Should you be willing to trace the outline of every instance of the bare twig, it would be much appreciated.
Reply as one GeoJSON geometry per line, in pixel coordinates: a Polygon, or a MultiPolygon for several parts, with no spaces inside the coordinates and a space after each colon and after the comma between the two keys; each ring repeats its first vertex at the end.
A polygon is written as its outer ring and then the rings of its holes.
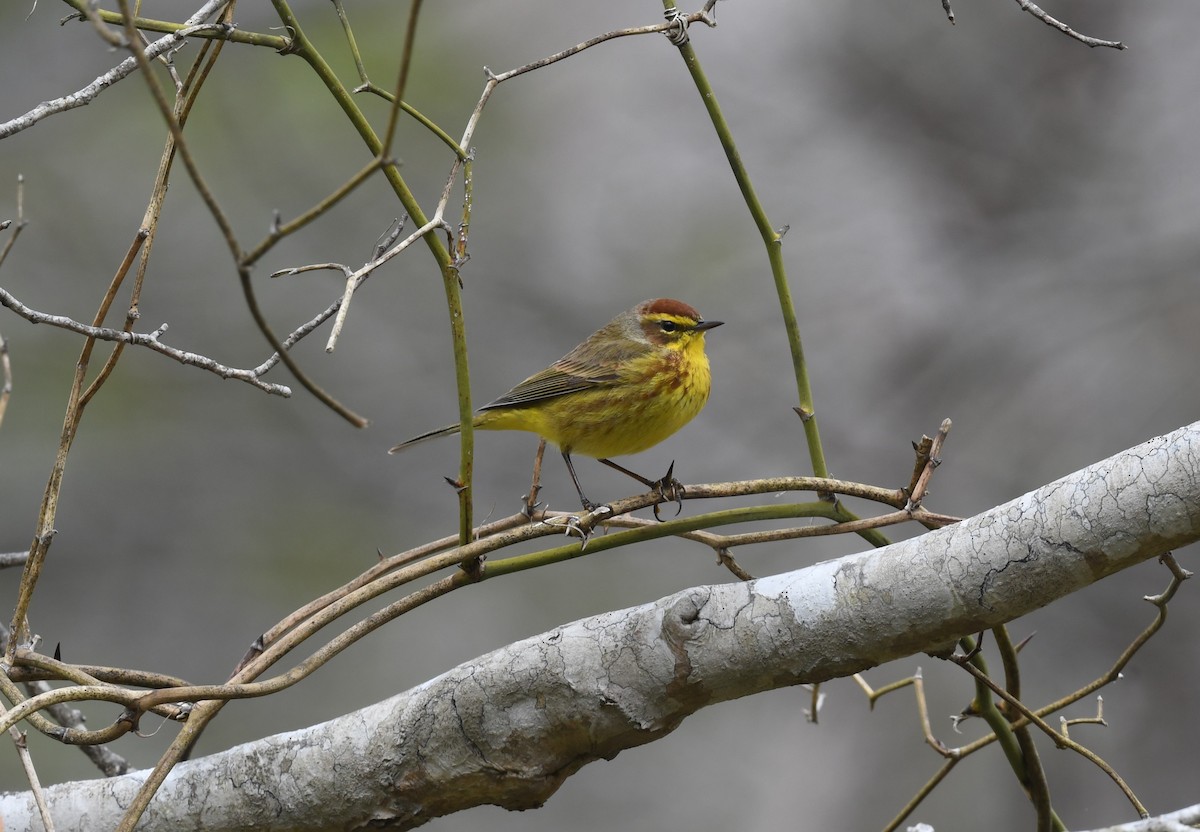
{"type": "MultiPolygon", "coordinates": [[[[0,251],[0,265],[1,267],[14,246],[18,237],[27,223],[23,215],[24,178],[23,174],[18,174],[16,195],[17,209],[17,218],[16,223],[11,234],[0,251]]],[[[0,230],[5,230],[12,224],[12,220],[5,220],[0,226],[0,230]]]]}
{"type": "Polygon", "coordinates": [[[26,735],[14,727],[10,727],[8,733],[13,740],[39,811],[40,818],[46,832],[56,832],[40,781],[28,750],[26,735]]]}
{"type": "MultiPolygon", "coordinates": [[[[112,69],[96,78],[92,83],[69,95],[44,102],[26,113],[0,125],[0,140],[30,127],[48,117],[90,103],[102,92],[132,73],[138,66],[137,58],[129,57],[112,69]]],[[[222,32],[225,28],[214,24],[205,24],[201,22],[210,17],[227,4],[228,0],[209,0],[198,11],[187,19],[183,28],[159,39],[146,48],[145,54],[151,60],[182,45],[190,36],[204,32],[222,32]]]]}
{"type": "MultiPolygon", "coordinates": [[[[143,77],[175,141],[177,152],[188,174],[222,234],[235,264],[247,307],[260,331],[298,382],[316,398],[356,427],[366,427],[368,421],[344,405],[311,379],[285,351],[258,303],[251,281],[250,269],[244,265],[244,253],[228,218],[203,178],[184,138],[181,125],[158,83],[150,72],[144,71],[143,77]]],[[[145,70],[149,68],[149,59],[136,36],[133,20],[129,13],[127,0],[117,0],[125,17],[126,30],[131,40],[129,47],[138,63],[145,70]]]]}
{"type": "Polygon", "coordinates": [[[1052,27],[1090,47],[1109,47],[1124,51],[1127,47],[1123,42],[1098,39],[1081,34],[1062,22],[1052,17],[1030,0],[1015,0],[1022,10],[1028,12],[1047,25],[1052,27]]]}
{"type": "Polygon", "coordinates": [[[1096,703],[1097,707],[1095,716],[1091,717],[1080,717],[1069,719],[1060,715],[1060,729],[1063,736],[1069,738],[1069,728],[1071,725],[1088,724],[1093,724],[1108,728],[1108,724],[1104,718],[1103,713],[1103,697],[1098,694],[1096,703]]]}
{"type": "MultiPolygon", "coordinates": [[[[8,344],[2,333],[0,333],[0,426],[2,426],[6,410],[13,388],[13,382],[8,344]]],[[[0,556],[0,567],[6,565],[1,561],[4,556],[0,556]]]]}
{"type": "Polygon", "coordinates": [[[1018,699],[1010,694],[970,662],[958,657],[951,657],[955,662],[1002,699],[1014,710],[1045,733],[1060,748],[1069,748],[1089,760],[1107,774],[1124,794],[1142,818],[1150,817],[1148,811],[1117,772],[1106,762],[1093,752],[1056,731],[1035,713],[1029,709],[1018,699]]]}
{"type": "MultiPolygon", "coordinates": [[[[13,380],[7,339],[0,333],[0,425],[2,425],[8,402],[13,389],[13,380]]],[[[22,175],[18,175],[16,199],[17,205],[17,220],[12,232],[6,241],[4,247],[0,251],[0,266],[2,266],[26,223],[23,213],[23,185],[24,179],[22,175]]],[[[6,230],[13,222],[7,220],[0,224],[0,230],[6,230]]]]}
{"type": "Polygon", "coordinates": [[[97,340],[119,342],[145,347],[186,365],[193,366],[209,371],[223,378],[243,381],[271,394],[286,397],[291,396],[291,389],[285,386],[262,381],[255,370],[245,370],[227,367],[208,357],[165,345],[158,338],[168,329],[165,323],[152,333],[135,333],[111,328],[91,326],[64,316],[48,314],[30,308],[18,300],[4,288],[0,286],[0,304],[11,309],[19,315],[34,324],[44,323],[78,333],[97,340]]]}
{"type": "Polygon", "coordinates": [[[405,94],[410,71],[417,25],[423,0],[413,0],[410,4],[396,85],[392,94],[393,104],[388,116],[387,126],[382,144],[383,150],[380,156],[385,157],[390,156],[401,109],[400,105],[405,94]]]}
{"type": "Polygon", "coordinates": [[[949,758],[900,811],[894,819],[883,828],[883,832],[895,832],[905,820],[930,793],[948,776],[950,772],[958,762],[958,758],[949,758]]]}
{"type": "Polygon", "coordinates": [[[0,553],[0,568],[9,568],[17,566],[23,566],[27,559],[28,554],[25,550],[20,552],[0,553]]]}
{"type": "MultiPolygon", "coordinates": [[[[61,674],[78,683],[76,688],[61,688],[19,703],[0,723],[1,728],[54,703],[92,699],[117,702],[132,710],[110,731],[126,731],[143,711],[186,702],[256,697],[271,694],[299,682],[350,645],[393,618],[450,591],[476,580],[461,569],[429,586],[415,591],[349,628],[287,672],[262,681],[251,681],[320,629],[372,599],[449,567],[464,566],[493,551],[557,532],[543,523],[527,523],[522,515],[516,515],[517,526],[417,562],[402,555],[375,565],[365,574],[373,577],[368,581],[357,579],[338,592],[328,595],[324,606],[308,605],[304,617],[289,616],[296,626],[263,637],[250,658],[225,685],[186,685],[139,693],[105,684],[75,668],[39,659],[22,650],[18,657],[23,662],[39,661],[45,666],[56,666],[61,674]]],[[[670,521],[609,536],[592,547],[593,552],[624,543],[621,537],[656,538],[716,522],[733,522],[755,516],[755,507],[670,521]]],[[[881,489],[814,478],[794,478],[793,485],[806,490],[838,491],[843,489],[863,495],[894,493],[881,489]]],[[[530,556],[518,556],[493,563],[483,577],[500,576],[531,567],[530,556]]],[[[611,513],[621,514],[653,505],[659,496],[651,493],[613,502],[611,513]]],[[[779,480],[723,484],[718,490],[759,492],[779,490],[779,480]]],[[[532,557],[564,559],[576,557],[582,552],[576,545],[565,553],[560,546],[532,557]]],[[[789,506],[768,506],[773,513],[785,514],[789,506]]],[[[109,738],[105,732],[91,732],[87,739],[109,738]]],[[[715,486],[697,486],[688,490],[712,492],[715,486]]],[[[831,509],[827,503],[818,501],[816,505],[831,509]]],[[[172,718],[176,710],[171,710],[163,715],[172,718]]]]}
{"type": "Polygon", "coordinates": [[[282,238],[296,232],[325,213],[347,196],[381,167],[381,160],[377,158],[372,160],[355,174],[345,183],[310,209],[287,223],[281,222],[278,213],[266,238],[253,249],[245,254],[242,261],[243,266],[253,265],[282,238]]]}
{"type": "MultiPolygon", "coordinates": [[[[78,746],[83,754],[107,777],[118,776],[127,772],[130,768],[129,762],[106,745],[94,744],[83,744],[78,746]]],[[[54,704],[45,709],[52,719],[66,729],[81,732],[85,731],[85,722],[82,714],[79,710],[64,704],[54,704]]],[[[41,694],[53,689],[47,682],[35,681],[25,685],[30,696],[41,694]]]]}
{"type": "Polygon", "coordinates": [[[435,229],[447,226],[440,216],[435,217],[402,241],[357,270],[347,274],[344,292],[338,307],[337,314],[326,347],[326,352],[333,352],[338,338],[342,330],[352,297],[360,284],[378,267],[401,253],[417,241],[435,229]]]}
{"type": "MultiPolygon", "coordinates": [[[[104,321],[121,285],[150,234],[150,230],[144,226],[138,229],[122,262],[119,266],[108,288],[94,317],[94,324],[98,326],[104,321]]],[[[88,387],[81,395],[78,406],[82,409],[99,390],[110,376],[123,351],[124,343],[118,341],[104,365],[88,387]]],[[[126,316],[125,331],[132,332],[132,327],[138,316],[136,310],[140,293],[136,287],[126,316]]],[[[158,183],[165,193],[166,182],[165,173],[158,183]]]]}

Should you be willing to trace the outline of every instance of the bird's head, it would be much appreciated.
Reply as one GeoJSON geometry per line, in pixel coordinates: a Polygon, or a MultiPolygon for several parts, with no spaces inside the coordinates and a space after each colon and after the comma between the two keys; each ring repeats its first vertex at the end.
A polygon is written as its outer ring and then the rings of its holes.
{"type": "Polygon", "coordinates": [[[634,309],[641,330],[646,339],[653,344],[676,349],[683,349],[689,344],[703,342],[703,332],[722,325],[723,321],[705,321],[695,308],[681,301],[668,298],[646,300],[634,309]]]}

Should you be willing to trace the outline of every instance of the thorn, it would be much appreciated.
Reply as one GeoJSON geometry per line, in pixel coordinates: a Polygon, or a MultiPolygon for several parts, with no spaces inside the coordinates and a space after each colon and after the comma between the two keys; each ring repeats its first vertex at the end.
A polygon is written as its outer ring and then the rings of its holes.
{"type": "Polygon", "coordinates": [[[467,486],[460,481],[447,476],[443,478],[447,484],[448,484],[454,489],[456,494],[461,494],[466,490],[467,486]]]}
{"type": "Polygon", "coordinates": [[[467,576],[473,581],[477,582],[482,580],[484,569],[483,563],[485,556],[481,555],[469,559],[459,566],[467,576]]]}
{"type": "Polygon", "coordinates": [[[528,520],[532,522],[534,518],[534,514],[540,509],[546,507],[547,503],[543,501],[538,501],[530,503],[527,499],[523,498],[520,514],[528,520]]]}
{"type": "Polygon", "coordinates": [[[803,423],[807,424],[815,415],[812,410],[797,406],[792,408],[794,412],[798,415],[803,423]]]}
{"type": "Polygon", "coordinates": [[[1037,631],[1033,631],[1023,639],[1015,646],[1014,651],[1018,653],[1028,644],[1037,633],[1037,631]]]}
{"type": "MultiPolygon", "coordinates": [[[[564,533],[569,537],[573,532],[578,534],[581,539],[581,551],[585,550],[592,534],[591,530],[583,527],[580,516],[575,515],[567,515],[564,533]]],[[[590,512],[594,509],[588,509],[590,512]]]]}

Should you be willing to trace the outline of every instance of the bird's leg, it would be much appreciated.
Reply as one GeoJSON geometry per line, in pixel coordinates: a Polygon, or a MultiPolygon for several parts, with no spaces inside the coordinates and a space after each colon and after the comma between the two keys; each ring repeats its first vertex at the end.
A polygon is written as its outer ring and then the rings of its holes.
{"type": "MultiPolygon", "coordinates": [[[[563,451],[562,455],[566,464],[568,471],[577,490],[582,505],[585,511],[595,513],[599,515],[612,513],[611,508],[607,506],[599,506],[589,500],[583,492],[574,469],[573,464],[568,451],[563,451]]],[[[585,526],[580,517],[571,515],[567,517],[566,525],[567,535],[573,531],[579,534],[582,540],[582,548],[585,548],[591,536],[593,527],[598,517],[585,526]]]]}
{"type": "Polygon", "coordinates": [[[573,465],[570,455],[568,451],[562,451],[562,455],[571,478],[575,486],[582,505],[585,510],[589,512],[594,511],[598,506],[588,499],[582,490],[573,465]]]}
{"type": "MultiPolygon", "coordinates": [[[[662,501],[675,501],[677,505],[676,517],[682,510],[682,502],[685,495],[685,487],[673,477],[674,460],[670,465],[666,474],[657,481],[653,481],[634,472],[606,458],[600,458],[598,461],[640,482],[647,487],[657,492],[662,501]]],[[[662,519],[659,512],[659,504],[655,504],[653,508],[655,518],[661,522],[662,519]]]]}

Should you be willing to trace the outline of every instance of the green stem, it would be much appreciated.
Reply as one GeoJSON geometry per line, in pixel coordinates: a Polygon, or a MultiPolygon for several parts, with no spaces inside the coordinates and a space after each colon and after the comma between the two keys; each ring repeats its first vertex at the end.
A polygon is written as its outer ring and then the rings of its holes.
{"type": "MultiPolygon", "coordinates": [[[[992,690],[980,676],[975,676],[976,694],[972,704],[977,713],[986,721],[998,741],[1015,776],[1034,804],[1037,812],[1039,830],[1046,828],[1055,832],[1066,832],[1066,827],[1052,807],[1044,775],[1027,727],[1016,729],[996,705],[992,690]]],[[[977,652],[968,660],[982,677],[988,677],[987,665],[981,652],[977,652]]],[[[1005,632],[999,634],[1002,644],[1001,650],[1015,657],[1015,651],[1005,632]]],[[[975,639],[965,636],[959,642],[963,650],[969,653],[975,649],[975,639]]]]}
{"type": "MultiPolygon", "coordinates": [[[[283,52],[290,43],[288,37],[250,32],[230,27],[219,30],[198,31],[191,37],[228,41],[250,45],[267,47],[283,52]]],[[[134,16],[132,20],[133,27],[139,30],[173,34],[187,27],[181,23],[134,16]]],[[[94,11],[100,19],[107,23],[123,25],[126,17],[119,12],[97,9],[94,11]]],[[[63,0],[82,15],[87,0],[63,0]]]]}
{"type": "MultiPolygon", "coordinates": [[[[799,402],[798,410],[804,427],[813,471],[816,476],[827,477],[828,473],[813,405],[811,389],[795,309],[788,284],[782,253],[782,233],[773,228],[758,198],[712,87],[689,40],[680,46],[679,50],[690,73],[712,122],[747,206],[766,247],[790,348],[799,402]]],[[[664,0],[664,7],[670,9],[676,4],[670,0],[664,0]]]]}
{"type": "Polygon", "coordinates": [[[606,550],[707,528],[741,522],[760,522],[768,520],[814,517],[833,519],[833,506],[827,502],[818,500],[813,502],[736,508],[706,513],[692,517],[681,518],[591,538],[582,547],[577,540],[564,545],[523,555],[488,561],[483,574],[484,578],[493,578],[601,552],[606,550]]]}
{"type": "MultiPolygon", "coordinates": [[[[1012,730],[1011,725],[996,705],[991,690],[983,681],[975,679],[976,692],[972,704],[974,709],[987,723],[995,735],[1017,779],[1024,786],[1028,783],[1028,778],[1021,750],[1012,730]]],[[[968,660],[983,675],[988,675],[987,665],[981,652],[977,652],[968,660]]],[[[975,649],[976,644],[974,638],[964,637],[959,642],[964,652],[969,653],[975,649]]]]}
{"type": "MultiPolygon", "coordinates": [[[[677,46],[708,113],[748,209],[766,248],[791,353],[799,404],[796,409],[802,423],[814,475],[827,478],[829,474],[821,441],[798,323],[783,260],[782,243],[783,231],[774,230],[758,198],[712,87],[689,39],[677,46]]],[[[871,530],[861,535],[875,547],[887,546],[891,541],[882,532],[871,530]]],[[[859,518],[837,500],[833,519],[844,522],[859,518]]],[[[664,0],[664,9],[674,8],[672,0],[664,0]]],[[[832,501],[832,495],[821,495],[832,501]]]]}
{"type": "MultiPolygon", "coordinates": [[[[441,272],[450,321],[461,427],[460,442],[461,461],[457,486],[460,502],[460,538],[464,545],[469,542],[472,527],[473,419],[465,327],[458,271],[450,254],[436,233],[428,233],[424,239],[441,272]]],[[[288,53],[297,55],[310,66],[333,96],[372,154],[378,157],[384,152],[383,144],[349,92],[303,31],[298,20],[285,0],[272,0],[283,24],[292,32],[292,46],[288,53]]],[[[384,160],[383,172],[410,218],[419,227],[429,223],[425,213],[407,185],[394,161],[384,160]]]]}

